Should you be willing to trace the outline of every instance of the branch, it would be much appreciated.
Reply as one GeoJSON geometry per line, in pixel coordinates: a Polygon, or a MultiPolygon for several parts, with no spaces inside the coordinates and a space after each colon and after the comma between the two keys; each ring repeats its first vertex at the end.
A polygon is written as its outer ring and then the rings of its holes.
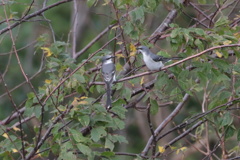
{"type": "Polygon", "coordinates": [[[142,156],[137,154],[131,153],[119,152],[115,152],[115,155],[122,155],[127,156],[136,157],[140,156],[145,159],[149,159],[150,158],[146,156],[142,156]]]}
{"type": "MultiPolygon", "coordinates": [[[[189,129],[187,130],[183,133],[175,138],[163,147],[165,148],[163,149],[166,149],[172,145],[176,142],[181,139],[187,135],[192,131],[198,127],[199,126],[207,120],[203,120],[201,121],[200,121],[194,125],[189,129]]],[[[161,154],[160,153],[161,152],[156,153],[155,157],[157,157],[161,154]]]]}
{"type": "Polygon", "coordinates": [[[56,118],[49,127],[43,136],[40,140],[32,150],[26,157],[26,160],[30,160],[35,154],[38,150],[44,143],[49,136],[51,132],[51,131],[54,127],[55,124],[59,121],[66,115],[68,114],[66,113],[69,113],[73,107],[72,105],[68,107],[68,109],[58,116],[56,118]]]}
{"type": "MultiPolygon", "coordinates": [[[[190,96],[188,94],[184,94],[186,95],[184,96],[182,102],[179,103],[177,107],[173,110],[173,112],[169,115],[168,116],[157,128],[154,132],[154,135],[157,136],[164,128],[177,114],[182,108],[183,106],[190,96]]],[[[141,155],[146,156],[148,151],[149,151],[150,148],[152,143],[153,143],[154,139],[153,136],[151,136],[148,141],[141,155]]]]}
{"type": "Polygon", "coordinates": [[[77,29],[79,21],[78,6],[77,0],[74,0],[73,3],[73,17],[74,15],[73,22],[72,41],[72,57],[76,57],[76,53],[77,39],[77,29]]]}
{"type": "Polygon", "coordinates": [[[116,23],[111,25],[110,25],[106,28],[98,35],[90,42],[81,50],[75,54],[76,55],[72,58],[76,59],[77,58],[86,51],[95,43],[104,35],[116,25],[116,23]]]}
{"type": "MultiPolygon", "coordinates": [[[[152,149],[152,156],[154,156],[156,152],[156,142],[157,144],[156,136],[154,132],[154,130],[151,120],[150,114],[150,110],[151,106],[149,108],[148,106],[147,114],[147,118],[149,126],[152,136],[150,137],[153,137],[153,142],[152,143],[154,144],[151,145],[152,149]]],[[[150,106],[150,101],[149,104],[150,106]]]]}
{"type": "Polygon", "coordinates": [[[25,16],[18,20],[19,21],[1,30],[0,31],[0,35],[14,28],[27,20],[36,16],[41,15],[41,13],[42,13],[52,8],[65,3],[70,2],[73,0],[64,0],[57,2],[42,9],[40,9],[40,10],[26,16],[25,16]]]}
{"type": "Polygon", "coordinates": [[[15,119],[21,114],[25,111],[25,107],[24,107],[20,109],[15,112],[11,115],[4,119],[5,120],[0,121],[0,125],[6,125],[10,123],[11,121],[15,119]]]}
{"type": "Polygon", "coordinates": [[[153,43],[157,43],[156,42],[159,38],[161,33],[166,30],[169,26],[169,25],[177,15],[177,9],[174,9],[170,11],[167,16],[161,24],[154,32],[150,37],[149,40],[149,42],[153,41],[153,43]]]}
{"type": "Polygon", "coordinates": [[[167,29],[169,24],[170,24],[177,15],[177,9],[174,9],[170,11],[167,16],[163,21],[159,27],[155,30],[151,36],[152,38],[149,39],[150,42],[153,41],[153,43],[156,43],[159,38],[161,33],[167,29]]]}

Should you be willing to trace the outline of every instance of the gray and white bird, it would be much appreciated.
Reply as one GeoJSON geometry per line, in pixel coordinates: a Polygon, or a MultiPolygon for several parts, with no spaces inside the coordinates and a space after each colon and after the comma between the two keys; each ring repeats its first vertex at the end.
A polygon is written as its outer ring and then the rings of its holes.
{"type": "Polygon", "coordinates": [[[145,46],[141,46],[137,47],[138,52],[141,52],[143,56],[143,59],[145,63],[149,70],[153,71],[159,70],[165,65],[163,64],[169,61],[174,60],[181,59],[180,57],[176,57],[168,58],[158,55],[155,54],[151,52],[149,48],[145,46]]]}
{"type": "Polygon", "coordinates": [[[102,69],[101,67],[102,75],[106,85],[106,89],[107,97],[106,106],[107,110],[111,109],[112,105],[111,96],[111,91],[112,83],[117,80],[115,78],[115,74],[116,68],[115,70],[115,65],[112,60],[113,57],[115,57],[111,55],[107,55],[102,57],[102,69]]]}

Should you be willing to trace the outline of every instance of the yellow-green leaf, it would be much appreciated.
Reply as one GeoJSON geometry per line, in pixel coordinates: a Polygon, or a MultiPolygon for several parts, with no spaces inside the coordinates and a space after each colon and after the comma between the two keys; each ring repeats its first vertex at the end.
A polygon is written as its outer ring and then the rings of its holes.
{"type": "Polygon", "coordinates": [[[119,58],[124,58],[123,54],[116,54],[115,56],[119,58]]]}
{"type": "Polygon", "coordinates": [[[84,99],[89,98],[85,96],[81,96],[83,97],[80,97],[80,99],[84,99]]]}
{"type": "Polygon", "coordinates": [[[135,46],[131,43],[130,46],[130,51],[132,52],[136,52],[136,50],[137,50],[135,46]]]}
{"type": "Polygon", "coordinates": [[[1,135],[7,139],[9,139],[9,137],[7,133],[3,133],[5,134],[1,135]]]}
{"type": "Polygon", "coordinates": [[[48,79],[47,79],[46,78],[45,83],[49,84],[53,81],[48,79]]]}
{"type": "Polygon", "coordinates": [[[46,55],[48,57],[52,55],[53,54],[50,49],[50,48],[45,47],[41,47],[41,48],[46,55]]]}
{"type": "Polygon", "coordinates": [[[17,149],[13,148],[12,147],[12,151],[13,153],[17,153],[19,151],[17,149]]]}
{"type": "MultiPolygon", "coordinates": [[[[111,30],[114,30],[119,28],[119,25],[116,25],[112,27],[111,30]]],[[[122,44],[124,42],[118,42],[117,44],[121,43],[122,44]]]]}
{"type": "Polygon", "coordinates": [[[16,127],[13,127],[13,130],[16,131],[20,131],[20,129],[16,127]]]}
{"type": "Polygon", "coordinates": [[[116,69],[117,71],[121,71],[123,67],[120,63],[117,63],[116,65],[116,69]]]}
{"type": "Polygon", "coordinates": [[[188,148],[186,147],[182,147],[178,149],[177,148],[176,154],[179,154],[179,152],[182,152],[186,150],[188,148]]]}
{"type": "Polygon", "coordinates": [[[140,85],[144,84],[144,77],[142,77],[140,83],[140,85]]]}
{"type": "Polygon", "coordinates": [[[119,45],[124,44],[122,43],[124,42],[120,41],[116,43],[119,45]]]}
{"type": "Polygon", "coordinates": [[[228,40],[227,40],[223,42],[224,45],[228,45],[232,43],[232,41],[228,40]]]}
{"type": "Polygon", "coordinates": [[[77,103],[79,104],[83,104],[84,105],[89,103],[86,101],[81,101],[77,103]]]}
{"type": "Polygon", "coordinates": [[[222,53],[221,53],[218,51],[215,52],[215,53],[220,59],[222,57],[222,53]]]}
{"type": "Polygon", "coordinates": [[[164,153],[165,152],[165,148],[162,146],[158,146],[158,149],[160,153],[164,153]]]}

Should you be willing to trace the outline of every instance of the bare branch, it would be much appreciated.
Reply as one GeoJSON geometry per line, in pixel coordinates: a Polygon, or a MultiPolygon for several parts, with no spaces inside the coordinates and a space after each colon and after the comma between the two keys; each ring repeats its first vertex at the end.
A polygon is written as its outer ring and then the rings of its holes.
{"type": "Polygon", "coordinates": [[[63,0],[58,2],[57,2],[42,9],[31,14],[27,15],[22,18],[17,21],[19,22],[16,22],[13,24],[1,30],[0,31],[0,35],[14,28],[27,20],[42,14],[44,12],[52,8],[65,3],[73,1],[71,0],[63,0]]]}
{"type": "MultiPolygon", "coordinates": [[[[163,129],[177,114],[182,108],[190,96],[188,94],[184,94],[186,95],[184,96],[182,102],[180,102],[177,106],[167,118],[160,124],[154,132],[154,136],[155,134],[156,136],[160,134],[160,133],[163,129]]],[[[153,143],[153,136],[151,136],[148,141],[146,145],[141,154],[141,155],[146,156],[150,148],[152,143],[153,143]]]]}

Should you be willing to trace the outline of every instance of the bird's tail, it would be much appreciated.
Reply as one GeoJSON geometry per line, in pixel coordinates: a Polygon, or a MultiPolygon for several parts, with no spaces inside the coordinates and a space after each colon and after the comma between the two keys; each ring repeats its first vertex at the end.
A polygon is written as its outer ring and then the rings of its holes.
{"type": "Polygon", "coordinates": [[[172,57],[170,58],[163,58],[163,62],[169,62],[169,61],[182,59],[182,57],[172,57]]]}
{"type": "Polygon", "coordinates": [[[170,59],[174,60],[178,60],[183,58],[181,57],[173,57],[170,59]]]}
{"type": "Polygon", "coordinates": [[[111,83],[107,83],[106,86],[107,84],[107,97],[106,106],[107,110],[111,109],[112,105],[111,96],[111,83]]]}

